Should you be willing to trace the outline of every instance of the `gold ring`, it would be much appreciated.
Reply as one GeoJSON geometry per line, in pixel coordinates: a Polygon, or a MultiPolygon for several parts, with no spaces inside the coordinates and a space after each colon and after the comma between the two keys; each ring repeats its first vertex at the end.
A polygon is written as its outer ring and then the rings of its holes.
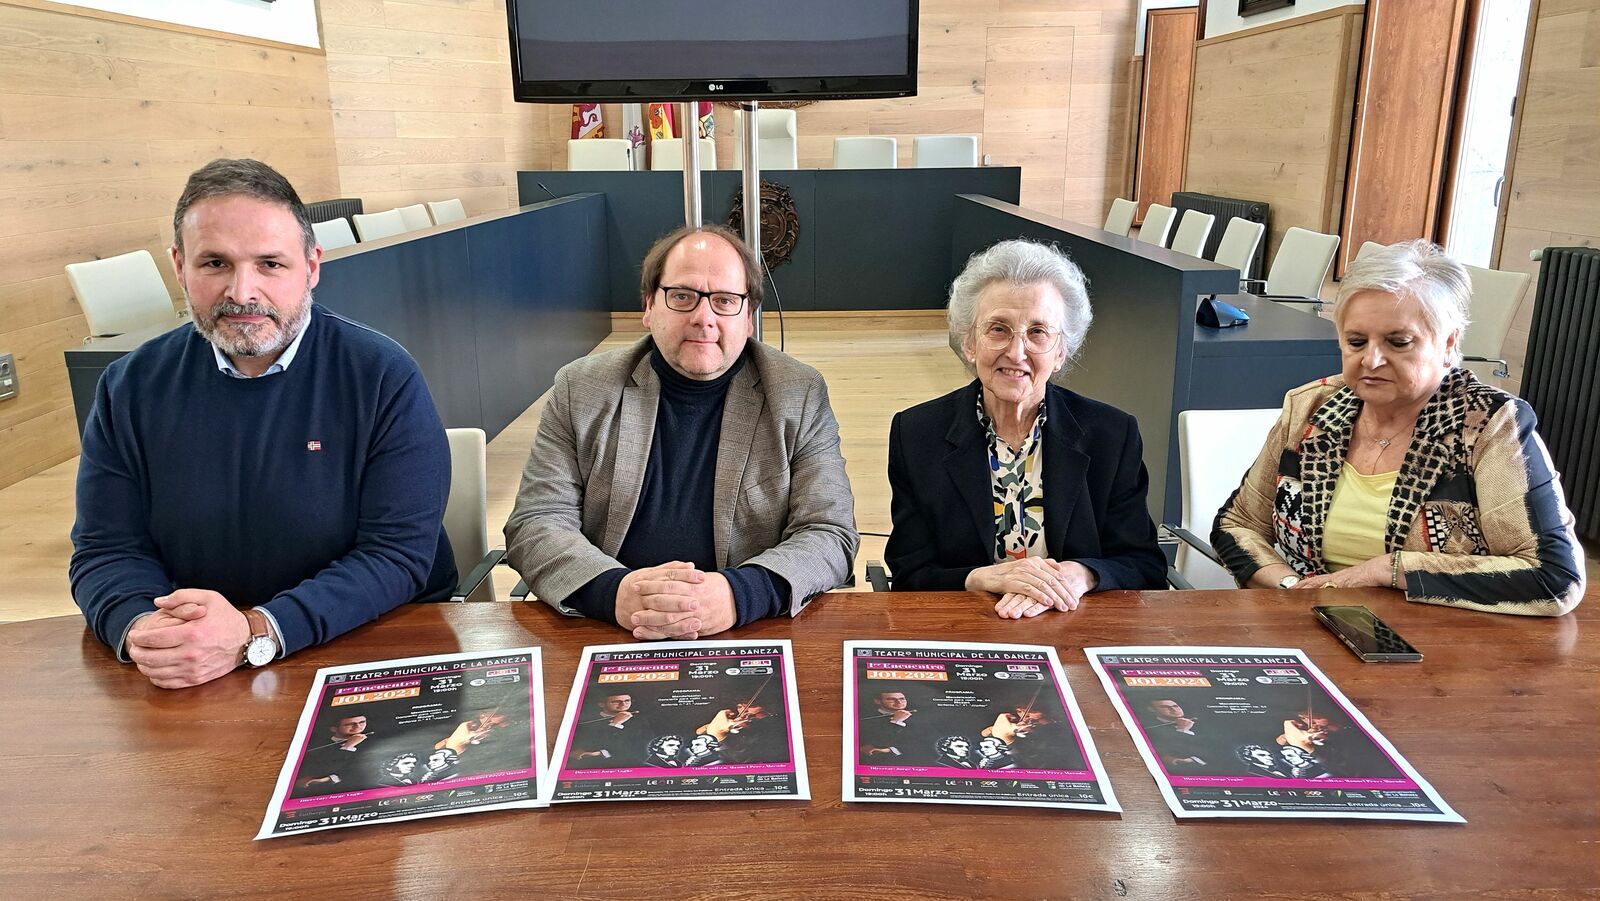
{"type": "Polygon", "coordinates": [[[1328,582],[1323,585],[1324,588],[1331,588],[1336,589],[1339,587],[1337,583],[1333,582],[1328,582]]]}

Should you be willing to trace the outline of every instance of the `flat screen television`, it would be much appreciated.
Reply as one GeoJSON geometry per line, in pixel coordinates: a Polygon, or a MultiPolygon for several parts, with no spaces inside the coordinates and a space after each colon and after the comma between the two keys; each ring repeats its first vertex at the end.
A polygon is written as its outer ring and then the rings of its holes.
{"type": "Polygon", "coordinates": [[[917,0],[507,0],[515,100],[526,102],[602,102],[684,99],[795,100],[910,96],[916,94],[917,0]]]}

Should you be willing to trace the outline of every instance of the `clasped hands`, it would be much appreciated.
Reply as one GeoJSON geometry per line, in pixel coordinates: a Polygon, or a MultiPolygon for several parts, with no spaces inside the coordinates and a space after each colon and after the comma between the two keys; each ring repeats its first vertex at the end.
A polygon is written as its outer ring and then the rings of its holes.
{"type": "Polygon", "coordinates": [[[156,687],[173,689],[196,686],[226,675],[242,663],[241,650],[250,639],[250,626],[244,615],[218,592],[201,589],[180,589],[154,600],[158,610],[135,621],[126,638],[127,655],[156,687]]]}
{"type": "Polygon", "coordinates": [[[1075,561],[1060,562],[1050,558],[1025,557],[974,569],[967,577],[965,587],[971,591],[986,591],[1001,595],[994,609],[1000,618],[1017,619],[1036,616],[1048,610],[1072,611],[1081,604],[1083,595],[1094,589],[1097,579],[1093,571],[1075,561]]]}
{"type": "Polygon", "coordinates": [[[634,570],[624,577],[617,590],[615,610],[617,623],[641,640],[671,639],[689,640],[726,631],[736,623],[736,612],[731,584],[720,573],[699,571],[692,563],[674,561],[658,566],[634,570]]]}

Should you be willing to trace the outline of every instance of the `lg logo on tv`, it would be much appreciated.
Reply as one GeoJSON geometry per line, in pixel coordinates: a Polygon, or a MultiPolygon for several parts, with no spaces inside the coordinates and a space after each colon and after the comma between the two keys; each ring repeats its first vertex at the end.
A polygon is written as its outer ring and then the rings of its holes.
{"type": "Polygon", "coordinates": [[[719,91],[725,89],[724,85],[716,83],[708,83],[707,89],[710,91],[719,91]]]}

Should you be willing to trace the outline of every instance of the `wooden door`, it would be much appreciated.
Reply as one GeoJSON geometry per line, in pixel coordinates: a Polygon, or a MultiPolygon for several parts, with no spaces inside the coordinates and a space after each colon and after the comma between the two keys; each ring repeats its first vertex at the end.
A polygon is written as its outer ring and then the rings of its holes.
{"type": "Polygon", "coordinates": [[[1436,238],[1445,178],[1445,153],[1448,146],[1464,28],[1466,0],[1368,0],[1345,191],[1337,272],[1340,276],[1365,240],[1387,244],[1413,238],[1436,238]]]}
{"type": "Polygon", "coordinates": [[[1153,9],[1147,12],[1146,40],[1134,177],[1134,193],[1137,204],[1136,223],[1141,223],[1150,202],[1170,204],[1172,192],[1182,190],[1186,149],[1195,40],[1197,32],[1197,9],[1189,8],[1153,9]]]}

